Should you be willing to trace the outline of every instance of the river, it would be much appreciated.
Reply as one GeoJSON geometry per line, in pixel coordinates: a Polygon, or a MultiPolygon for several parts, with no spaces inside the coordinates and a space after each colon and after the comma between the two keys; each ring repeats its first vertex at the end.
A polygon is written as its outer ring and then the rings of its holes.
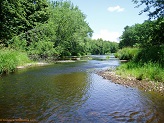
{"type": "Polygon", "coordinates": [[[135,88],[127,87],[121,85],[115,84],[109,80],[105,80],[100,76],[96,74],[96,71],[109,68],[115,68],[120,64],[119,60],[110,55],[110,59],[106,59],[106,56],[100,56],[93,56],[92,55],[93,59],[88,61],[80,61],[72,63],[65,63],[31,68],[19,70],[12,74],[0,77],[0,121],[4,119],[26,119],[31,120],[42,123],[53,123],[64,122],[71,123],[75,122],[82,123],[99,123],[136,122],[149,123],[153,122],[160,123],[164,122],[164,97],[156,93],[145,92],[141,90],[135,88]]]}

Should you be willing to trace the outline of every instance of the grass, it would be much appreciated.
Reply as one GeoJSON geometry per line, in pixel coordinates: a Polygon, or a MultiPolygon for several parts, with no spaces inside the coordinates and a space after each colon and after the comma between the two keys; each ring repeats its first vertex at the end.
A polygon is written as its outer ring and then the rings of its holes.
{"type": "Polygon", "coordinates": [[[164,60],[163,58],[164,54],[164,45],[160,45],[162,46],[155,46],[143,48],[124,48],[119,50],[115,55],[117,57],[122,60],[129,60],[129,62],[128,63],[124,63],[119,66],[115,72],[125,78],[130,77],[134,77],[139,80],[150,80],[158,82],[164,82],[164,68],[163,64],[164,60]]]}
{"type": "Polygon", "coordinates": [[[17,66],[22,65],[26,63],[30,62],[30,61],[26,53],[24,52],[17,51],[10,49],[0,49],[0,74],[13,72],[17,66]]]}
{"type": "Polygon", "coordinates": [[[139,80],[149,80],[159,82],[164,82],[164,69],[157,63],[153,63],[151,62],[142,64],[140,63],[129,62],[124,64],[123,64],[119,67],[117,68],[116,73],[122,76],[123,77],[130,77],[128,76],[134,77],[139,80]]]}

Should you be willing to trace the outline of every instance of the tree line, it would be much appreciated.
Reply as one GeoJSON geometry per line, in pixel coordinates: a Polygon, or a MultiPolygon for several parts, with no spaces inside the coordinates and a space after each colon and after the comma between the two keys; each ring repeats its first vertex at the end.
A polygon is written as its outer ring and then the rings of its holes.
{"type": "Polygon", "coordinates": [[[75,55],[77,56],[89,54],[103,54],[112,52],[116,52],[118,48],[118,44],[108,41],[105,42],[101,39],[96,40],[92,40],[91,38],[93,31],[89,26],[89,25],[86,21],[86,16],[78,7],[73,5],[70,1],[58,1],[36,0],[16,0],[18,1],[10,0],[5,0],[0,2],[1,6],[0,10],[0,29],[1,27],[0,35],[0,39],[1,47],[6,47],[18,50],[26,51],[33,59],[38,57],[43,58],[51,57],[68,56],[75,55]]]}
{"type": "Polygon", "coordinates": [[[126,26],[124,29],[122,36],[120,37],[121,41],[120,40],[119,46],[120,48],[127,47],[134,47],[136,46],[146,48],[146,47],[157,46],[163,45],[164,43],[163,39],[164,35],[163,31],[164,29],[164,18],[159,18],[156,20],[150,21],[152,20],[147,20],[143,23],[141,24],[137,24],[130,26],[126,26]]]}

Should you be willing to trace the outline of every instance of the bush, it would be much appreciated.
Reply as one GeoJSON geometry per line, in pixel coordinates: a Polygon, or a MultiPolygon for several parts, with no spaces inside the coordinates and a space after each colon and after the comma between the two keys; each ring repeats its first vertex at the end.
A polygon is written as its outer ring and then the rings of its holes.
{"type": "Polygon", "coordinates": [[[54,44],[53,42],[47,41],[40,41],[38,42],[33,43],[28,47],[29,51],[28,49],[28,54],[32,56],[38,56],[38,58],[46,59],[47,58],[52,56],[57,55],[57,53],[55,49],[53,48],[54,44]]]}
{"type": "Polygon", "coordinates": [[[5,73],[9,73],[14,71],[17,66],[22,65],[30,61],[26,53],[21,52],[9,49],[1,49],[0,52],[0,74],[5,73]]]}
{"type": "Polygon", "coordinates": [[[27,44],[26,40],[24,39],[20,39],[20,37],[18,36],[13,37],[10,41],[9,39],[8,43],[9,47],[16,50],[20,50],[25,51],[27,44]]]}
{"type": "Polygon", "coordinates": [[[161,46],[155,46],[143,48],[140,50],[134,59],[135,62],[149,63],[150,61],[154,63],[159,63],[163,68],[164,66],[164,45],[159,45],[161,46]]]}
{"type": "Polygon", "coordinates": [[[120,49],[115,55],[115,57],[119,58],[121,60],[131,60],[138,54],[139,50],[138,48],[122,48],[124,49],[120,49]]]}

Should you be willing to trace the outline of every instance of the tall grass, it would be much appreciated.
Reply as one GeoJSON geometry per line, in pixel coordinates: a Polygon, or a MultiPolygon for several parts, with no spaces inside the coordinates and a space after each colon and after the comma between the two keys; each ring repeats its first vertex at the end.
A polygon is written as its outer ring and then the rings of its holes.
{"type": "Polygon", "coordinates": [[[0,74],[5,73],[9,73],[14,71],[17,66],[22,65],[26,63],[30,62],[30,61],[26,53],[18,51],[17,51],[10,49],[0,49],[0,74]]]}
{"type": "Polygon", "coordinates": [[[120,50],[116,53],[116,57],[117,57],[120,59],[131,60],[127,63],[121,64],[121,65],[116,71],[117,74],[119,74],[124,77],[132,76],[139,80],[148,79],[146,80],[151,80],[155,81],[164,82],[164,46],[162,45],[160,46],[154,46],[146,48],[139,49],[137,48],[124,48],[120,50]]]}
{"type": "Polygon", "coordinates": [[[116,73],[124,77],[134,77],[139,80],[149,80],[161,82],[164,82],[164,69],[157,63],[152,63],[152,62],[141,64],[143,63],[137,63],[130,61],[132,62],[125,63],[121,65],[121,66],[117,68],[116,73]]]}

